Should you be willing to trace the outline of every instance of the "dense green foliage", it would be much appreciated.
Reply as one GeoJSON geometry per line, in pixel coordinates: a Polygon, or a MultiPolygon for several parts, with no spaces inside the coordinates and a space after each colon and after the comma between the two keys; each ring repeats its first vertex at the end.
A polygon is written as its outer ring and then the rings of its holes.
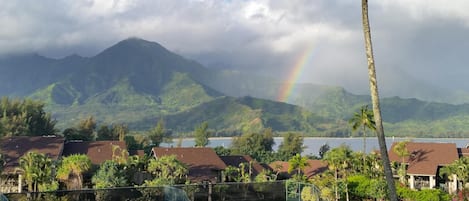
{"type": "Polygon", "coordinates": [[[247,133],[233,139],[231,146],[232,152],[234,154],[243,154],[252,156],[255,159],[259,161],[263,161],[267,159],[272,153],[272,147],[274,144],[274,140],[268,128],[265,133],[247,133]]]}
{"type": "Polygon", "coordinates": [[[147,134],[153,145],[158,147],[161,143],[166,142],[172,141],[171,135],[171,131],[166,129],[165,126],[163,119],[160,119],[157,123],[157,125],[153,128],[148,131],[147,134]]]}
{"type": "Polygon", "coordinates": [[[419,191],[415,191],[410,189],[398,186],[397,189],[398,196],[405,200],[414,201],[447,201],[451,200],[451,196],[439,189],[424,189],[419,191]]]}
{"type": "MultiPolygon", "coordinates": [[[[310,84],[297,84],[288,102],[302,107],[268,100],[276,100],[279,89],[283,84],[276,79],[230,71],[220,71],[208,69],[197,63],[170,52],[159,44],[135,38],[131,38],[120,42],[93,57],[85,58],[76,55],[60,59],[49,59],[38,55],[30,54],[0,58],[0,95],[11,97],[27,97],[44,102],[20,104],[22,108],[38,108],[26,113],[20,109],[8,109],[5,116],[4,100],[0,115],[9,117],[1,119],[0,128],[5,135],[41,135],[54,133],[54,121],[42,109],[53,114],[58,121],[56,127],[62,130],[76,124],[77,120],[93,116],[101,124],[113,125],[124,123],[130,130],[144,131],[152,127],[159,117],[165,119],[167,128],[179,133],[190,133],[195,126],[207,121],[217,136],[237,135],[247,132],[259,132],[269,127],[276,131],[291,131],[302,132],[309,136],[329,136],[346,137],[352,134],[347,122],[360,107],[370,103],[370,96],[352,94],[340,87],[326,86],[310,84]]],[[[455,105],[392,97],[382,99],[381,106],[386,134],[392,136],[441,137],[469,137],[469,104],[455,105]]],[[[73,129],[65,132],[71,134],[77,133],[73,129]]]]}
{"type": "Polygon", "coordinates": [[[66,184],[68,189],[81,189],[83,184],[83,173],[87,171],[91,168],[91,161],[87,155],[78,154],[74,154],[63,158],[60,163],[57,170],[57,176],[56,174],[57,179],[58,179],[66,184]]]}
{"type": "Polygon", "coordinates": [[[53,173],[53,167],[54,165],[52,159],[43,154],[39,154],[34,152],[29,152],[23,156],[21,156],[19,164],[20,165],[19,170],[28,186],[28,192],[47,191],[53,191],[58,189],[58,183],[55,179],[53,173]]]}
{"type": "Polygon", "coordinates": [[[284,133],[282,142],[279,146],[279,150],[278,151],[280,155],[284,156],[284,158],[289,158],[298,154],[301,154],[305,148],[303,144],[303,138],[304,137],[299,134],[289,132],[285,134],[284,133]]]}
{"type": "Polygon", "coordinates": [[[148,164],[147,171],[151,173],[154,177],[154,179],[145,181],[145,186],[154,186],[169,185],[185,183],[186,176],[188,172],[187,166],[177,160],[175,156],[171,155],[172,156],[163,156],[157,159],[150,159],[148,164]]]}
{"type": "Polygon", "coordinates": [[[51,135],[56,133],[55,125],[55,121],[51,119],[51,114],[44,112],[44,104],[30,99],[26,99],[22,100],[16,99],[11,100],[11,99],[5,97],[0,100],[0,136],[18,136],[25,135],[29,136],[46,135],[51,135]]]}
{"type": "Polygon", "coordinates": [[[202,124],[196,127],[194,132],[195,142],[195,146],[198,147],[204,147],[208,145],[209,143],[210,131],[209,133],[208,126],[208,122],[203,122],[202,124]]]}
{"type": "Polygon", "coordinates": [[[127,180],[126,173],[124,170],[123,166],[117,163],[116,161],[112,160],[108,160],[101,164],[99,168],[92,178],[92,183],[94,184],[94,188],[107,188],[120,187],[127,186],[127,180]]]}

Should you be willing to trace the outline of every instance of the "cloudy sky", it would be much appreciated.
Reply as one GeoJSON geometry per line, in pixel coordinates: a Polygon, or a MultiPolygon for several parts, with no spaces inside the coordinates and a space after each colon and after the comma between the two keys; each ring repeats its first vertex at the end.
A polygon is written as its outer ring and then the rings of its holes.
{"type": "MultiPolygon", "coordinates": [[[[368,91],[366,61],[364,50],[360,0],[197,0],[113,0],[32,0],[18,1],[0,0],[0,54],[24,52],[34,52],[50,57],[60,58],[74,53],[84,56],[92,56],[123,39],[133,36],[160,43],[170,50],[214,68],[227,68],[248,72],[265,73],[282,80],[305,51],[312,50],[298,81],[343,86],[355,93],[363,93],[368,91]]],[[[370,0],[370,16],[377,68],[382,90],[389,94],[412,96],[414,92],[405,90],[414,87],[469,90],[469,68],[465,65],[469,64],[469,0],[370,0]]]]}

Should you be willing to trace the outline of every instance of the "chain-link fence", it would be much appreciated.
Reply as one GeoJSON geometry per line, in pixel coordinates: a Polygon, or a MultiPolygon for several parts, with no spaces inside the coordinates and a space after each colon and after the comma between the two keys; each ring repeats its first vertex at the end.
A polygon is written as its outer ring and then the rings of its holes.
{"type": "Polygon", "coordinates": [[[285,183],[285,188],[286,196],[285,194],[286,199],[284,200],[289,201],[320,201],[320,191],[317,187],[312,184],[296,182],[297,181],[287,180],[285,183]]]}
{"type": "Polygon", "coordinates": [[[102,189],[93,189],[73,191],[63,191],[36,193],[18,193],[6,194],[9,200],[46,201],[103,201],[107,200],[118,201],[147,201],[151,200],[164,201],[259,201],[286,201],[286,192],[285,181],[277,181],[275,182],[251,183],[232,183],[202,184],[180,185],[157,187],[142,187],[124,188],[102,189]]]}

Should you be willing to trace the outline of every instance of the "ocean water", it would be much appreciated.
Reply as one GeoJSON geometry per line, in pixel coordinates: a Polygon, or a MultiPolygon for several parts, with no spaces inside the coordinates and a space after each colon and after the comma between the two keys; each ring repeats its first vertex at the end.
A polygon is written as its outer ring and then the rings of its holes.
{"type": "MultiPolygon", "coordinates": [[[[363,151],[363,138],[359,137],[351,138],[331,138],[309,137],[304,137],[304,146],[307,146],[302,154],[310,154],[318,156],[318,152],[320,147],[325,144],[329,145],[331,149],[339,146],[343,144],[349,146],[352,150],[357,151],[363,151]]],[[[457,147],[466,147],[469,143],[469,138],[401,138],[387,137],[386,142],[388,150],[393,142],[397,142],[401,141],[408,140],[415,142],[424,142],[447,143],[455,143],[457,147]]],[[[229,148],[231,144],[232,138],[210,138],[209,147],[223,146],[229,148]]],[[[378,141],[376,137],[367,137],[366,140],[366,148],[368,153],[374,150],[378,150],[379,146],[378,141]]],[[[182,140],[182,147],[193,147],[195,143],[193,138],[186,138],[182,140]]],[[[275,144],[273,148],[275,151],[284,139],[280,137],[274,138],[275,144]]],[[[162,146],[167,147],[176,146],[178,139],[174,139],[172,144],[163,143],[162,146]]]]}

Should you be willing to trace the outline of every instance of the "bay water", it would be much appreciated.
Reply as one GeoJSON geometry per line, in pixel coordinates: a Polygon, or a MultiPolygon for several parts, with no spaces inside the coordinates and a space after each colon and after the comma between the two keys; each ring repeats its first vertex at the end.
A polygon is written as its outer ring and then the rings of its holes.
{"type": "MultiPolygon", "coordinates": [[[[308,154],[318,156],[319,149],[322,145],[327,144],[329,145],[331,149],[342,145],[343,144],[348,146],[354,151],[363,151],[363,138],[359,137],[349,138],[334,138],[312,137],[304,137],[304,144],[305,148],[302,154],[304,155],[308,154]]],[[[465,148],[469,143],[469,138],[401,138],[387,137],[386,142],[388,150],[390,149],[392,143],[407,140],[414,142],[422,142],[445,143],[455,143],[458,148],[465,148]]],[[[231,144],[233,138],[229,137],[223,137],[221,138],[209,138],[210,142],[208,146],[211,147],[223,146],[224,147],[229,148],[231,144]]],[[[379,150],[379,146],[378,141],[376,137],[366,137],[366,143],[367,153],[375,150],[379,150]]],[[[182,147],[193,147],[195,143],[193,138],[184,138],[181,143],[182,147]]],[[[273,146],[274,150],[277,150],[279,145],[282,143],[283,139],[282,137],[274,137],[275,145],[273,146]]],[[[177,143],[178,139],[174,139],[172,143],[164,143],[160,146],[167,147],[175,147],[177,143]]]]}

